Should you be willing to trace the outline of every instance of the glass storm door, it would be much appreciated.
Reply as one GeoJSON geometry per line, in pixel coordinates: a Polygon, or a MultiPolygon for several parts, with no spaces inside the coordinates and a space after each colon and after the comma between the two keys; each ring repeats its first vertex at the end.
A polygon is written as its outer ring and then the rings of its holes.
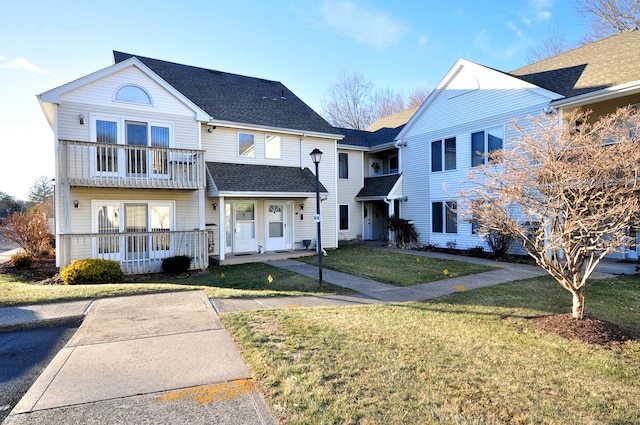
{"type": "MultiPolygon", "coordinates": [[[[147,232],[148,219],[147,204],[125,204],[125,233],[147,232]]],[[[125,236],[126,246],[126,260],[139,260],[148,258],[148,235],[144,234],[133,234],[125,236]]]]}
{"type": "Polygon", "coordinates": [[[255,202],[234,202],[234,252],[253,252],[257,251],[256,226],[255,212],[256,208],[255,202]]]}
{"type": "Polygon", "coordinates": [[[147,147],[147,127],[146,123],[130,122],[126,122],[126,144],[129,145],[127,156],[127,175],[147,175],[147,154],[148,156],[147,150],[142,147],[147,147]]]}
{"type": "Polygon", "coordinates": [[[265,207],[267,227],[266,250],[270,251],[287,249],[287,241],[289,233],[288,218],[288,204],[284,203],[266,203],[265,207]]]}

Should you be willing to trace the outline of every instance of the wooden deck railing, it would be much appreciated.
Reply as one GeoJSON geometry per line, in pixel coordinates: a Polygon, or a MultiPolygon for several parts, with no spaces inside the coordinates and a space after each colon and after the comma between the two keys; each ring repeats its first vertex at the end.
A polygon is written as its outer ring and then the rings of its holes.
{"type": "Polygon", "coordinates": [[[199,189],[205,187],[205,170],[204,151],[200,150],[114,144],[60,140],[59,161],[61,183],[74,186],[109,187],[199,189]]]}

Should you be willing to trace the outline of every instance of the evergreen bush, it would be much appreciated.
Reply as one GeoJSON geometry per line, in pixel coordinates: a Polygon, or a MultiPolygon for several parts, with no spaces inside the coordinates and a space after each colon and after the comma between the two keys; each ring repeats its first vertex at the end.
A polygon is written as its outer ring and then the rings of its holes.
{"type": "Polygon", "coordinates": [[[191,257],[184,255],[178,255],[180,256],[167,257],[162,260],[162,268],[165,273],[176,274],[186,273],[189,269],[191,264],[191,257]]]}
{"type": "Polygon", "coordinates": [[[112,260],[96,259],[87,259],[83,260],[75,260],[61,271],[60,275],[64,283],[68,285],[79,284],[108,283],[119,282],[124,279],[124,274],[118,262],[112,260]]]}

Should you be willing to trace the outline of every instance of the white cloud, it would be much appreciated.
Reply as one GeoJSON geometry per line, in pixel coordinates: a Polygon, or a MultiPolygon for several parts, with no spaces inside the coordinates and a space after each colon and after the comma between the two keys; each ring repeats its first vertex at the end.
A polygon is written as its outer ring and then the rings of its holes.
{"type": "Polygon", "coordinates": [[[513,22],[509,21],[508,23],[507,21],[507,27],[510,29],[515,32],[518,37],[523,37],[523,33],[522,32],[513,22]]]}
{"type": "Polygon", "coordinates": [[[547,10],[543,10],[538,13],[536,17],[538,21],[547,21],[551,19],[552,13],[551,12],[547,10]]]}
{"type": "Polygon", "coordinates": [[[429,41],[429,39],[428,35],[424,34],[420,36],[419,39],[418,43],[420,47],[423,47],[427,45],[429,41]]]}
{"type": "Polygon", "coordinates": [[[529,0],[528,5],[529,12],[534,18],[524,18],[530,22],[531,20],[542,21],[548,21],[552,18],[552,14],[551,10],[553,7],[554,0],[529,0]]]}
{"type": "Polygon", "coordinates": [[[28,60],[24,58],[20,58],[12,59],[6,58],[0,54],[0,68],[12,69],[17,70],[21,70],[33,73],[42,74],[48,74],[49,71],[40,68],[28,60]]]}
{"type": "Polygon", "coordinates": [[[368,43],[378,48],[384,48],[396,41],[400,40],[410,29],[402,24],[393,20],[388,14],[374,10],[370,8],[365,9],[349,1],[329,0],[325,0],[322,9],[322,13],[325,24],[340,33],[361,43],[368,43]]]}

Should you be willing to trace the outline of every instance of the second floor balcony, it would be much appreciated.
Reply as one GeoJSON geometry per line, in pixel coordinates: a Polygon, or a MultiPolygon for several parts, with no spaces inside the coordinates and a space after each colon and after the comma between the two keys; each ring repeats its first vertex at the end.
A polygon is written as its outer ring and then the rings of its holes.
{"type": "Polygon", "coordinates": [[[200,150],[88,142],[60,140],[58,157],[59,183],[71,186],[185,189],[196,189],[205,187],[205,170],[204,151],[200,150]]]}

